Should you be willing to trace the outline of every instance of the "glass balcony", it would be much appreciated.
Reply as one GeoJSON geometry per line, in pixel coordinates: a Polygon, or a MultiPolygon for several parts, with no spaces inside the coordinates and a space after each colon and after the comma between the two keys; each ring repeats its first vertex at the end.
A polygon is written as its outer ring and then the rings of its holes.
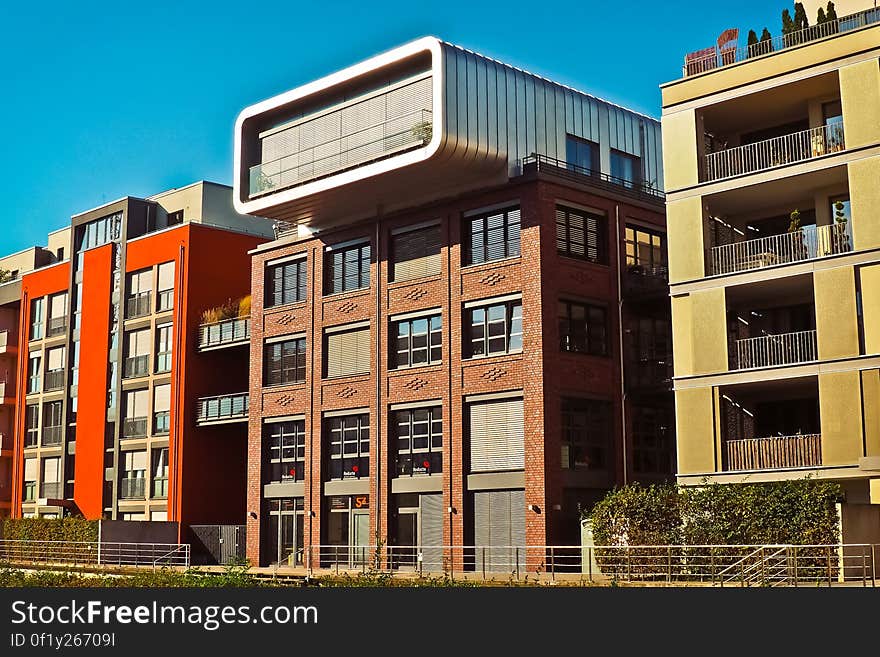
{"type": "Polygon", "coordinates": [[[63,484],[60,482],[45,482],[40,485],[40,498],[50,498],[57,499],[63,497],[63,484]]]}
{"type": "Polygon", "coordinates": [[[151,314],[151,303],[152,295],[150,291],[145,291],[129,297],[126,299],[125,308],[125,315],[126,319],[130,319],[145,316],[151,314]]]}
{"type": "Polygon", "coordinates": [[[47,337],[51,337],[65,334],[67,327],[67,317],[56,317],[47,319],[46,334],[47,337]]]}
{"type": "Polygon", "coordinates": [[[197,399],[197,423],[202,424],[218,423],[247,420],[249,411],[249,393],[237,393],[197,399]]]}
{"type": "Polygon", "coordinates": [[[216,323],[202,324],[199,328],[199,336],[198,347],[200,351],[229,346],[233,346],[248,343],[250,336],[250,317],[227,319],[216,323]]]}
{"type": "Polygon", "coordinates": [[[156,477],[153,481],[152,498],[166,498],[168,494],[168,479],[164,478],[156,477]]]}
{"type": "Polygon", "coordinates": [[[45,373],[44,390],[46,391],[57,390],[63,388],[64,384],[64,369],[59,369],[57,370],[50,370],[45,373]]]}
{"type": "Polygon", "coordinates": [[[56,446],[61,444],[63,436],[63,426],[45,426],[42,428],[41,441],[41,445],[45,447],[48,446],[56,446]]]}
{"type": "Polygon", "coordinates": [[[119,497],[125,499],[142,499],[145,497],[146,485],[146,479],[142,477],[129,477],[120,479],[119,497]]]}
{"type": "Polygon", "coordinates": [[[132,418],[124,418],[122,428],[122,438],[141,438],[146,437],[147,431],[147,417],[134,417],[132,418]]]}
{"type": "Polygon", "coordinates": [[[123,368],[123,378],[130,378],[146,376],[149,371],[149,355],[140,355],[138,356],[132,356],[125,358],[123,368]]]}

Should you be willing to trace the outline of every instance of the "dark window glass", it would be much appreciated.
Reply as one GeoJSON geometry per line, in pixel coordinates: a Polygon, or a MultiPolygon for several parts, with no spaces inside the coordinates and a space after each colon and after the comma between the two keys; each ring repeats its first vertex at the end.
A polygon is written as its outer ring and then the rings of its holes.
{"type": "Polygon", "coordinates": [[[667,475],[673,472],[673,416],[671,408],[663,408],[640,406],[634,406],[632,410],[633,462],[634,471],[641,474],[654,474],[667,475]]]}
{"type": "Polygon", "coordinates": [[[469,320],[469,324],[466,328],[469,341],[469,356],[476,356],[510,353],[522,350],[522,305],[520,300],[469,309],[465,316],[469,320]]]}
{"type": "Polygon", "coordinates": [[[572,135],[566,135],[566,162],[573,169],[582,173],[591,173],[600,170],[599,162],[598,149],[598,144],[572,135]]]}
{"type": "Polygon", "coordinates": [[[607,264],[607,221],[605,217],[574,209],[561,206],[556,207],[557,249],[560,254],[602,264],[607,264]]]}
{"type": "Polygon", "coordinates": [[[559,301],[559,327],[560,347],[562,351],[584,353],[599,356],[608,356],[607,329],[607,313],[604,307],[568,301],[559,301]]]}
{"type": "Polygon", "coordinates": [[[610,159],[611,169],[611,175],[617,183],[629,188],[634,188],[640,185],[641,181],[640,158],[636,156],[630,155],[616,150],[612,150],[610,159]]]}
{"type": "Polygon", "coordinates": [[[442,354],[442,322],[440,314],[428,317],[405,320],[392,323],[392,338],[396,340],[395,348],[391,354],[391,368],[400,367],[426,365],[440,362],[442,354]]]}
{"type": "Polygon", "coordinates": [[[369,476],[369,416],[364,414],[327,419],[325,424],[328,460],[329,479],[333,480],[346,479],[365,478],[369,476]]]}
{"type": "Polygon", "coordinates": [[[305,449],[306,437],[304,419],[284,422],[273,423],[265,425],[265,433],[267,440],[269,467],[269,478],[271,482],[290,482],[303,481],[305,474],[305,449]]]}
{"type": "Polygon", "coordinates": [[[298,338],[269,344],[265,348],[265,359],[266,385],[272,385],[301,382],[305,381],[306,359],[306,338],[298,338]]]}
{"type": "Polygon", "coordinates": [[[267,267],[265,278],[265,306],[269,307],[297,302],[305,300],[307,276],[306,271],[306,259],[294,261],[267,267]]]}
{"type": "Polygon", "coordinates": [[[394,413],[391,430],[396,438],[397,457],[396,462],[396,476],[425,475],[442,472],[442,408],[437,407],[399,411],[394,413]]]}
{"type": "Polygon", "coordinates": [[[25,447],[36,447],[38,443],[39,431],[39,407],[36,405],[30,405],[26,407],[26,422],[25,447]]]}
{"type": "Polygon", "coordinates": [[[612,427],[611,416],[611,404],[605,401],[578,399],[562,399],[562,450],[561,459],[562,467],[566,469],[597,470],[607,470],[611,465],[610,451],[612,427]]]}
{"type": "Polygon", "coordinates": [[[370,271],[371,247],[369,243],[364,243],[343,248],[335,249],[325,253],[325,294],[330,294],[366,288],[370,286],[370,271]]]}
{"type": "Polygon", "coordinates": [[[520,255],[520,209],[517,207],[474,216],[465,219],[465,264],[476,264],[520,255]]]}

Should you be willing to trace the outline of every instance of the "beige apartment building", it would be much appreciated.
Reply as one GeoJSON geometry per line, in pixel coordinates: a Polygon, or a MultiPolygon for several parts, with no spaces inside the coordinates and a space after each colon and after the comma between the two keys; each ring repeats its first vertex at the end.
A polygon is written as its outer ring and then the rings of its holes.
{"type": "Polygon", "coordinates": [[[842,511],[845,540],[867,540],[880,534],[880,194],[880,12],[866,2],[864,10],[753,46],[712,48],[686,56],[682,78],[662,85],[664,169],[667,193],[669,266],[672,306],[679,479],[680,483],[766,481],[812,476],[840,481],[847,497],[842,511]]]}

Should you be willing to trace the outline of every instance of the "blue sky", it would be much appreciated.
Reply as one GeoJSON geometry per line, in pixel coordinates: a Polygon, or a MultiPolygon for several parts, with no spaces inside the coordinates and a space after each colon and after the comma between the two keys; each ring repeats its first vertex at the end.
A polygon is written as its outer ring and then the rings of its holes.
{"type": "Polygon", "coordinates": [[[433,35],[654,116],[659,116],[659,83],[679,77],[684,52],[711,45],[724,28],[740,27],[742,44],[748,29],[778,31],[784,1],[684,2],[497,1],[345,2],[151,0],[147,2],[44,0],[43,2],[0,2],[0,117],[4,130],[0,175],[3,197],[0,219],[0,255],[45,242],[45,233],[68,223],[70,215],[125,195],[146,196],[201,179],[230,183],[233,122],[240,108],[418,37],[433,35]]]}

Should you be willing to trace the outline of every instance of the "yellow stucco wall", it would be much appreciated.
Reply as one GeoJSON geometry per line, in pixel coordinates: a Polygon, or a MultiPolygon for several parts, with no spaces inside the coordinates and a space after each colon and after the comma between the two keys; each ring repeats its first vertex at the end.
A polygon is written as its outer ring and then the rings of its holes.
{"type": "Polygon", "coordinates": [[[880,79],[880,63],[875,59],[846,66],[839,68],[839,76],[843,113],[845,145],[849,149],[861,147],[880,142],[880,79]]]}
{"type": "Polygon", "coordinates": [[[672,297],[671,307],[672,315],[673,359],[675,376],[687,376],[693,374],[693,342],[691,329],[692,323],[690,295],[672,297]]]}
{"type": "Polygon", "coordinates": [[[865,456],[880,456],[880,370],[873,369],[861,371],[862,399],[864,423],[865,451],[865,456]]]}
{"type": "Polygon", "coordinates": [[[865,346],[865,354],[880,354],[880,265],[863,266],[858,269],[862,299],[862,306],[865,346]]]}
{"type": "Polygon", "coordinates": [[[822,465],[855,465],[863,454],[861,391],[860,373],[855,371],[819,374],[820,415],[822,439],[822,465]]]}
{"type": "Polygon", "coordinates": [[[716,471],[715,430],[715,421],[713,407],[714,390],[709,387],[675,391],[676,417],[676,434],[679,474],[692,474],[716,471]]]}
{"type": "MultiPolygon", "coordinates": [[[[880,157],[875,156],[850,162],[848,166],[848,175],[850,192],[852,229],[854,248],[858,250],[880,247],[880,221],[878,221],[877,209],[880,205],[880,157]]],[[[874,121],[880,126],[880,113],[874,121]]]]}
{"type": "Polygon", "coordinates": [[[667,203],[667,242],[670,283],[676,283],[705,277],[704,222],[701,197],[693,197],[667,203]]]}
{"type": "Polygon", "coordinates": [[[665,190],[670,191],[690,187],[698,183],[698,163],[696,114],[694,110],[670,113],[662,118],[662,142],[663,150],[665,190]]]}
{"type": "Polygon", "coordinates": [[[691,293],[692,341],[693,349],[692,362],[694,374],[720,373],[728,371],[727,337],[725,288],[715,288],[691,293]]]}
{"type": "Polygon", "coordinates": [[[854,271],[852,267],[842,267],[814,272],[814,288],[817,331],[818,355],[820,360],[836,359],[857,356],[859,352],[858,330],[855,291],[854,271]]]}

